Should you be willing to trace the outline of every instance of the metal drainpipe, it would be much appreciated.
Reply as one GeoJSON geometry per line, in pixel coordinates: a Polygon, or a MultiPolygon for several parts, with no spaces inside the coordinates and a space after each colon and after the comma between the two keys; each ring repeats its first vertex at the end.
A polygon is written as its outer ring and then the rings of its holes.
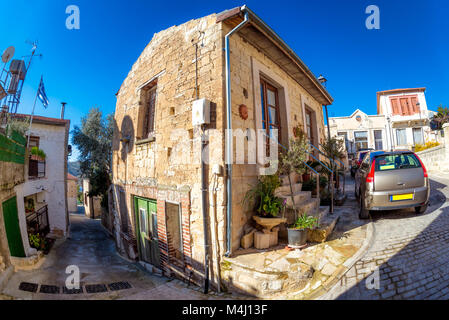
{"type": "Polygon", "coordinates": [[[226,74],[226,111],[227,125],[226,154],[227,176],[227,250],[224,256],[228,257],[231,255],[232,247],[231,231],[232,229],[232,136],[232,116],[231,111],[232,107],[231,100],[230,59],[229,42],[230,36],[242,28],[249,20],[248,13],[246,10],[246,6],[241,7],[241,11],[245,12],[243,21],[228,33],[225,37],[225,52],[226,74]]]}

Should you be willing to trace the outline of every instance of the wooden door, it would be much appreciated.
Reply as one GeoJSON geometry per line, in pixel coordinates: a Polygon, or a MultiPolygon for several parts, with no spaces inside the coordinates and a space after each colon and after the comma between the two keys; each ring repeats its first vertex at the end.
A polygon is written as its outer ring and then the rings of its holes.
{"type": "Polygon", "coordinates": [[[25,257],[25,253],[20,230],[18,215],[16,197],[14,197],[2,203],[6,234],[9,246],[11,256],[18,257],[25,257]]]}
{"type": "Polygon", "coordinates": [[[157,208],[156,201],[147,199],[135,197],[135,206],[137,221],[138,222],[137,229],[140,259],[156,266],[160,266],[160,258],[157,228],[157,208]]]}

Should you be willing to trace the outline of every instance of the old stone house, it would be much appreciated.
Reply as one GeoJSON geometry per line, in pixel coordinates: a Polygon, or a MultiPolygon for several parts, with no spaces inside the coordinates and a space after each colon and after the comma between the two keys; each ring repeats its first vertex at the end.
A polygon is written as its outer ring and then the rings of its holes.
{"type": "Polygon", "coordinates": [[[201,284],[209,264],[211,281],[215,286],[220,278],[220,264],[222,255],[230,256],[239,246],[244,226],[254,213],[242,205],[243,196],[250,186],[255,183],[265,166],[258,155],[276,154],[267,152],[266,137],[255,131],[271,135],[270,129],[278,129],[279,144],[287,146],[296,126],[302,127],[315,146],[325,139],[322,106],[331,104],[333,99],[296,53],[262,20],[245,6],[190,21],[157,33],[138,58],[117,93],[117,102],[115,115],[116,127],[113,140],[113,186],[111,190],[111,209],[114,214],[114,236],[119,250],[131,258],[136,258],[151,270],[156,266],[166,274],[185,278],[201,284]],[[237,150],[239,141],[233,144],[226,143],[226,129],[232,128],[236,136],[243,134],[244,155],[243,159],[228,160],[237,150]],[[248,148],[253,141],[257,142],[258,161],[254,161],[256,151],[248,148]],[[201,137],[203,129],[209,136],[202,151],[201,137]],[[201,155],[207,160],[202,170],[201,155]]]}
{"type": "Polygon", "coordinates": [[[91,219],[95,219],[101,217],[102,213],[101,205],[101,201],[100,197],[96,196],[89,196],[89,192],[90,192],[92,187],[90,183],[89,179],[85,178],[83,179],[82,180],[82,188],[83,200],[85,215],[91,219]]]}
{"type": "Polygon", "coordinates": [[[68,211],[71,212],[77,212],[78,209],[77,205],[78,189],[78,178],[74,176],[69,173],[67,173],[67,193],[68,211]]]}

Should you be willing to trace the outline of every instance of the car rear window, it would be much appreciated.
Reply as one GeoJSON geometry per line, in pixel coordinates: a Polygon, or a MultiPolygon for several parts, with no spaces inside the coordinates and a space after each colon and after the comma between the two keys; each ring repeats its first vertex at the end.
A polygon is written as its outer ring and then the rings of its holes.
{"type": "Polygon", "coordinates": [[[401,154],[389,155],[379,156],[375,158],[375,171],[379,171],[396,170],[401,169],[420,168],[421,166],[420,162],[415,155],[410,153],[411,154],[401,154]]]}
{"type": "Polygon", "coordinates": [[[359,156],[359,160],[362,161],[364,157],[368,152],[361,152],[359,156]]]}

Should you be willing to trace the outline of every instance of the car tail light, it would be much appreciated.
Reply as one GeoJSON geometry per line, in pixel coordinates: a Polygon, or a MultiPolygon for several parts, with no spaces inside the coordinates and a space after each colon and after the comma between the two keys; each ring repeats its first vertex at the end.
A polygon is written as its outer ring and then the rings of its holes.
{"type": "Polygon", "coordinates": [[[423,163],[419,157],[415,154],[415,155],[419,161],[422,167],[424,176],[426,178],[428,178],[428,174],[426,169],[423,163]]]}
{"type": "Polygon", "coordinates": [[[361,163],[361,160],[357,160],[357,166],[359,167],[361,163]]]}
{"type": "Polygon", "coordinates": [[[373,160],[370,171],[367,176],[366,178],[366,182],[369,183],[375,182],[374,181],[375,164],[375,160],[373,160]]]}

